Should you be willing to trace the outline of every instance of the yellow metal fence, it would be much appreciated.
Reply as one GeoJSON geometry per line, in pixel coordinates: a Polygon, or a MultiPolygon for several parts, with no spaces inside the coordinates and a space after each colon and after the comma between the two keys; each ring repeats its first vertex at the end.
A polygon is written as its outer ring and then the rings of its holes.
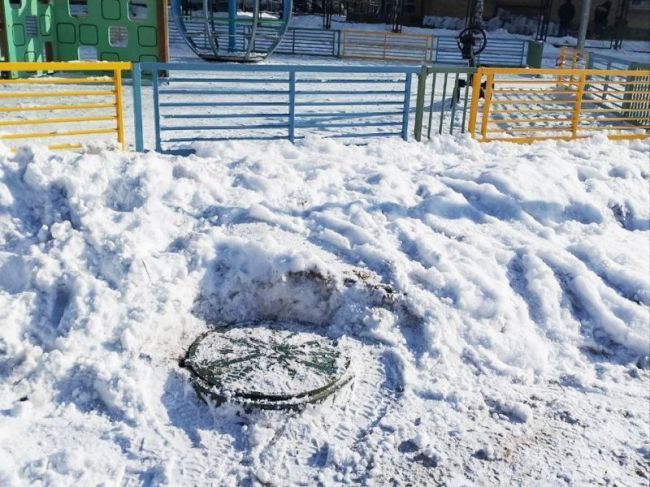
{"type": "Polygon", "coordinates": [[[125,149],[125,137],[123,113],[122,73],[131,69],[131,62],[59,62],[37,63],[24,62],[0,63],[0,71],[29,72],[55,72],[54,76],[42,76],[20,79],[0,79],[0,141],[7,145],[16,145],[26,141],[37,141],[52,149],[72,149],[81,147],[83,143],[114,136],[121,148],[125,149]]]}
{"type": "Polygon", "coordinates": [[[371,31],[355,30],[341,30],[341,57],[346,58],[391,61],[422,63],[432,63],[434,48],[434,36],[425,34],[413,34],[371,31]]]}
{"type": "Polygon", "coordinates": [[[558,68],[571,69],[577,69],[586,68],[588,64],[588,59],[589,53],[586,51],[577,49],[577,48],[569,46],[562,46],[559,55],[556,61],[556,65],[558,68]]]}
{"type": "Polygon", "coordinates": [[[569,140],[586,137],[598,132],[604,132],[612,139],[629,139],[650,137],[650,70],[535,69],[479,68],[474,76],[468,131],[480,141],[491,141],[500,140],[529,143],[537,140],[554,139],[569,140]]]}

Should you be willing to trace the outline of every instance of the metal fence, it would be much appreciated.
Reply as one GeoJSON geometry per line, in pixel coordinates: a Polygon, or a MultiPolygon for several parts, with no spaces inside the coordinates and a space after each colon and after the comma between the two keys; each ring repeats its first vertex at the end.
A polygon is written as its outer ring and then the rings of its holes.
{"type": "Polygon", "coordinates": [[[125,140],[123,117],[122,73],[131,69],[131,62],[105,62],[101,63],[61,62],[35,63],[30,62],[2,63],[2,69],[14,74],[48,71],[56,72],[57,77],[36,77],[20,79],[0,79],[0,141],[9,144],[15,141],[35,140],[46,143],[49,149],[64,149],[79,148],[83,144],[105,136],[112,136],[124,150],[125,140]],[[92,78],[86,75],[92,73],[92,78]]]}
{"type": "Polygon", "coordinates": [[[429,63],[433,60],[434,40],[434,35],[398,33],[379,31],[347,30],[342,30],[340,40],[340,57],[345,58],[372,60],[424,63],[429,63]]]}
{"type": "MultiPolygon", "coordinates": [[[[477,56],[478,65],[510,66],[517,67],[526,66],[527,62],[528,46],[528,40],[504,38],[489,38],[485,50],[477,56]]],[[[435,40],[433,64],[467,65],[467,60],[463,59],[458,45],[457,36],[437,36],[435,40]]]]}
{"type": "Polygon", "coordinates": [[[632,61],[615,56],[592,52],[588,52],[586,56],[587,60],[586,67],[590,69],[603,69],[608,70],[613,69],[617,70],[640,69],[638,68],[646,69],[650,69],[650,63],[641,63],[632,61]]]}
{"type": "MultiPolygon", "coordinates": [[[[273,52],[282,54],[339,57],[341,30],[326,30],[314,28],[289,28],[282,40],[273,52]]],[[[255,47],[261,47],[263,51],[272,42],[263,38],[264,32],[264,28],[258,28],[258,33],[255,43],[255,47]]]]}
{"type": "Polygon", "coordinates": [[[467,128],[469,99],[472,75],[475,71],[475,68],[453,67],[424,67],[419,75],[416,104],[416,110],[414,128],[415,139],[420,141],[423,135],[430,139],[435,134],[444,134],[464,133],[467,128]]]}
{"type": "Polygon", "coordinates": [[[481,141],[503,140],[513,142],[529,142],[552,139],[569,140],[586,137],[598,132],[603,132],[613,139],[644,138],[650,136],[650,70],[526,69],[480,68],[474,76],[470,112],[469,131],[481,141]],[[482,108],[479,103],[482,94],[484,99],[482,108]]]}
{"type": "MultiPolygon", "coordinates": [[[[326,30],[318,28],[289,28],[275,51],[280,54],[339,57],[359,59],[466,66],[468,61],[463,59],[455,36],[436,36],[429,34],[394,33],[385,31],[341,30],[336,29],[326,30]]],[[[476,59],[482,65],[526,67],[529,44],[527,40],[507,38],[489,38],[486,49],[476,59]]],[[[185,20],[185,24],[192,39],[199,48],[209,49],[209,40],[206,38],[204,20],[185,20]]],[[[256,40],[255,47],[263,50],[273,41],[264,39],[264,27],[260,27],[256,40]]],[[[176,26],[173,22],[170,28],[170,43],[185,43],[176,26]]],[[[239,25],[238,42],[247,37],[249,27],[239,25]]],[[[238,48],[245,49],[242,43],[238,48]]]]}
{"type": "Polygon", "coordinates": [[[370,137],[399,136],[408,140],[412,77],[420,72],[421,66],[345,66],[221,65],[162,63],[142,63],[133,66],[136,150],[144,151],[142,73],[151,73],[155,148],[159,152],[183,150],[189,143],[230,139],[288,139],[293,141],[311,134],[357,141],[370,137]],[[165,80],[159,76],[162,71],[170,74],[165,80]]]}
{"type": "MultiPolygon", "coordinates": [[[[155,151],[187,151],[194,142],[245,139],[286,139],[293,141],[314,134],[359,143],[375,137],[398,136],[407,141],[411,129],[417,140],[437,134],[469,133],[480,141],[530,142],[548,139],[572,140],[603,131],[612,139],[650,138],[650,69],[542,69],[441,67],[397,65],[390,66],[346,65],[333,66],[154,63],[136,63],[132,67],[135,141],[137,151],[145,150],[144,124],[152,129],[155,151]],[[147,85],[142,84],[146,73],[147,85]]],[[[125,142],[123,118],[122,72],[131,68],[131,63],[7,63],[2,67],[15,72],[57,71],[56,76],[0,80],[0,124],[0,141],[57,140],[49,148],[76,148],[101,136],[114,136],[124,149],[125,142]]]]}

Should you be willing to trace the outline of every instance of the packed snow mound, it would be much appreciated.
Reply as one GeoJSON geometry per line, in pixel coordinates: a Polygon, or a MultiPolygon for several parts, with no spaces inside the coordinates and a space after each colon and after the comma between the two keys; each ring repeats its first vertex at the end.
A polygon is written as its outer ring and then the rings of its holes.
{"type": "Polygon", "coordinates": [[[318,479],[321,483],[429,481],[431,475],[448,482],[480,480],[484,461],[513,462],[507,478],[516,479],[537,460],[538,479],[555,479],[561,473],[579,482],[602,478],[603,468],[623,483],[639,480],[621,459],[584,458],[593,468],[563,465],[566,452],[578,447],[560,438],[551,450],[543,449],[542,432],[528,443],[509,443],[508,438],[560,424],[578,428],[582,418],[602,425],[585,436],[564,435],[585,446],[616,445],[635,466],[648,454],[647,434],[638,422],[647,399],[650,292],[649,142],[611,142],[600,136],[581,142],[548,142],[527,146],[495,143],[482,145],[462,137],[439,137],[425,144],[388,140],[355,147],[313,137],[300,142],[198,144],[190,158],[111,151],[64,155],[25,147],[14,154],[0,150],[0,484],[99,483],[103,479],[159,484],[239,482],[290,483],[318,479]],[[208,409],[194,394],[177,362],[195,337],[212,325],[267,319],[291,320],[341,340],[352,351],[358,378],[347,399],[286,419],[266,413],[250,416],[231,408],[208,409]],[[595,404],[626,396],[632,416],[611,418],[595,404]],[[572,395],[604,395],[557,406],[572,395]],[[523,447],[537,452],[526,460],[512,452],[523,447]]]}

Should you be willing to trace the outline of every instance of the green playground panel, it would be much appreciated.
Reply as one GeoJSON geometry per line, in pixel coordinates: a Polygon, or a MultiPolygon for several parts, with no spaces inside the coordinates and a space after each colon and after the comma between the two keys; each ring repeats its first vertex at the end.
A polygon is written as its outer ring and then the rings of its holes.
{"type": "Polygon", "coordinates": [[[40,0],[22,0],[22,4],[9,0],[0,0],[4,12],[5,24],[2,29],[5,37],[4,46],[7,52],[3,52],[4,61],[13,62],[41,62],[45,60],[46,44],[51,41],[52,13],[52,6],[40,0]]]}
{"type": "Polygon", "coordinates": [[[54,61],[92,60],[111,61],[155,62],[164,60],[167,46],[163,45],[167,36],[159,30],[159,22],[165,28],[163,10],[165,6],[165,0],[90,0],[77,2],[71,7],[68,0],[23,0],[19,5],[17,0],[0,0],[5,13],[7,53],[2,53],[7,61],[45,61],[47,57],[54,61]],[[131,18],[132,8],[140,14],[131,18]]]}

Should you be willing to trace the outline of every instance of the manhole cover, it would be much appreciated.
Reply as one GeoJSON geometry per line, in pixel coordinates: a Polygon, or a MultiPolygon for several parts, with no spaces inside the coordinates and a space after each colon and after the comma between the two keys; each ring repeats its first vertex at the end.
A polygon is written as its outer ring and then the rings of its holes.
{"type": "Polygon", "coordinates": [[[185,364],[193,374],[193,382],[199,391],[210,396],[218,402],[229,401],[265,409],[280,409],[297,408],[323,399],[351,380],[352,376],[349,371],[350,359],[341,349],[337,342],[314,333],[302,331],[295,325],[281,324],[272,322],[219,328],[201,335],[191,346],[186,357],[185,364]]]}

